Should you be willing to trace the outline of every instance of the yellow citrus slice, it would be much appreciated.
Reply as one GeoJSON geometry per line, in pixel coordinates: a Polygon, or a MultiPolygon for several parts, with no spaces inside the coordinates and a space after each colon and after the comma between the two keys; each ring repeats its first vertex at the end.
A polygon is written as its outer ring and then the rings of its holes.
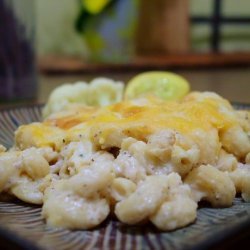
{"type": "Polygon", "coordinates": [[[144,96],[152,95],[156,96],[165,100],[178,100],[182,98],[189,92],[190,88],[189,84],[186,79],[185,79],[179,75],[173,73],[162,71],[154,71],[142,73],[136,76],[130,80],[127,84],[124,95],[125,99],[132,99],[144,96]]]}

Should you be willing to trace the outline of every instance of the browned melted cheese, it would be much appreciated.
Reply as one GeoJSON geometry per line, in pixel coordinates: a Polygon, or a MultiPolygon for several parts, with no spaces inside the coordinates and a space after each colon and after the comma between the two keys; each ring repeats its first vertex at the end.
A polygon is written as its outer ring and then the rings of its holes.
{"type": "Polygon", "coordinates": [[[48,119],[38,126],[37,124],[32,124],[19,128],[31,130],[33,139],[37,141],[37,146],[50,145],[52,140],[60,134],[60,138],[64,136],[68,141],[75,140],[76,135],[89,133],[93,136],[97,133],[101,133],[104,141],[110,134],[117,130],[121,131],[129,136],[137,138],[144,139],[150,134],[163,129],[173,129],[183,134],[189,134],[197,129],[208,130],[212,128],[222,131],[236,124],[237,120],[232,114],[232,109],[229,103],[223,99],[209,98],[209,97],[199,100],[192,96],[181,102],[165,102],[151,97],[138,105],[138,101],[125,101],[109,106],[96,109],[83,109],[76,112],[67,113],[66,115],[62,114],[53,118],[48,119]]]}

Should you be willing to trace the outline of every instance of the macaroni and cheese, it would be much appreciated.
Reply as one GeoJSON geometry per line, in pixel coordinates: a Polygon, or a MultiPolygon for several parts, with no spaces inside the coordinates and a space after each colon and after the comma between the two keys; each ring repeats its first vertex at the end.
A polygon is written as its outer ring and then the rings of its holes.
{"type": "Polygon", "coordinates": [[[131,225],[149,221],[162,230],[172,230],[186,226],[196,220],[199,201],[205,200],[215,207],[227,207],[232,205],[236,193],[241,194],[246,203],[250,201],[250,115],[248,111],[236,111],[228,101],[213,92],[192,92],[180,101],[165,101],[152,97],[123,101],[103,107],[89,107],[81,105],[75,105],[50,115],[43,121],[20,126],[15,133],[15,145],[7,151],[2,145],[0,149],[0,192],[12,194],[25,202],[42,205],[42,215],[50,226],[74,229],[90,229],[102,223],[110,214],[114,214],[121,222],[131,225]]]}

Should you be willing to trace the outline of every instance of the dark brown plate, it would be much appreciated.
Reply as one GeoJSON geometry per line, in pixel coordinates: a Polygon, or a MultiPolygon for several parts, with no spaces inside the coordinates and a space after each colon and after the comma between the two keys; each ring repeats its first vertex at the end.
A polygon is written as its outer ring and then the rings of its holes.
{"type": "MultiPolygon", "coordinates": [[[[40,214],[41,210],[40,206],[33,206],[17,201],[8,202],[0,201],[0,249],[7,249],[94,249],[153,249],[208,249],[216,247],[230,248],[232,241],[237,239],[250,231],[250,203],[243,202],[240,198],[236,198],[232,207],[220,209],[208,208],[199,208],[196,222],[188,227],[171,232],[161,232],[156,229],[150,224],[134,227],[123,225],[119,222],[109,218],[99,227],[93,230],[81,231],[73,231],[51,228],[46,225],[40,214]]],[[[12,146],[13,138],[13,132],[19,125],[41,120],[41,105],[4,109],[0,110],[0,143],[8,147],[12,146]]],[[[250,105],[237,104],[236,106],[242,108],[250,108],[250,105]]]]}

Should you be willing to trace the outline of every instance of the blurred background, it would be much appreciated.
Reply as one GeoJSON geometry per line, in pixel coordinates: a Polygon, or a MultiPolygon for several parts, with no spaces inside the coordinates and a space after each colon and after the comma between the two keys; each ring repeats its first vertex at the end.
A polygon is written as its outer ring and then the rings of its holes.
{"type": "MultiPolygon", "coordinates": [[[[163,29],[167,26],[173,26],[168,35],[180,32],[178,36],[185,40],[186,46],[186,51],[201,52],[209,52],[214,50],[218,50],[222,52],[243,51],[250,51],[250,1],[246,0],[189,0],[191,1],[181,0],[174,1],[166,0],[157,0],[152,3],[149,1],[144,1],[139,5],[139,0],[116,0],[110,1],[106,0],[98,0],[101,6],[95,14],[84,17],[76,33],[76,19],[78,19],[84,3],[92,1],[64,0],[36,0],[38,53],[43,56],[52,54],[85,57],[93,52],[94,45],[88,44],[91,34],[93,42],[98,48],[98,42],[100,47],[104,46],[106,36],[113,36],[108,38],[114,42],[114,47],[119,45],[119,41],[124,46],[131,46],[131,54],[133,49],[133,42],[136,25],[139,20],[143,22],[140,26],[141,30],[148,24],[152,25],[157,24],[162,27],[147,26],[147,29],[163,29]],[[138,20],[139,12],[139,7],[144,7],[145,16],[138,20]],[[159,22],[147,20],[149,15],[153,15],[155,19],[160,19],[159,22]],[[176,26],[176,22],[182,22],[183,28],[176,26]],[[213,17],[218,19],[213,21],[213,17]],[[108,31],[108,27],[113,28],[108,31]],[[103,33],[105,37],[100,37],[103,33]]],[[[164,43],[168,43],[169,36],[162,37],[162,33],[157,36],[164,43]]],[[[147,41],[149,37],[143,37],[142,40],[147,41]]],[[[127,56],[121,53],[118,57],[127,56]]],[[[86,13],[92,11],[85,8],[86,13]]],[[[107,60],[115,60],[115,58],[107,58],[107,60]]]]}
{"type": "Polygon", "coordinates": [[[1,102],[16,99],[33,100],[44,102],[52,89],[65,82],[73,82],[77,80],[88,80],[98,76],[105,76],[121,80],[125,82],[137,73],[148,70],[167,70],[177,72],[188,79],[193,89],[200,90],[211,90],[223,95],[233,101],[250,103],[250,0],[161,0],[150,1],[136,0],[6,0],[0,0],[0,98],[1,102]],[[37,68],[33,67],[36,60],[37,68]]]}

